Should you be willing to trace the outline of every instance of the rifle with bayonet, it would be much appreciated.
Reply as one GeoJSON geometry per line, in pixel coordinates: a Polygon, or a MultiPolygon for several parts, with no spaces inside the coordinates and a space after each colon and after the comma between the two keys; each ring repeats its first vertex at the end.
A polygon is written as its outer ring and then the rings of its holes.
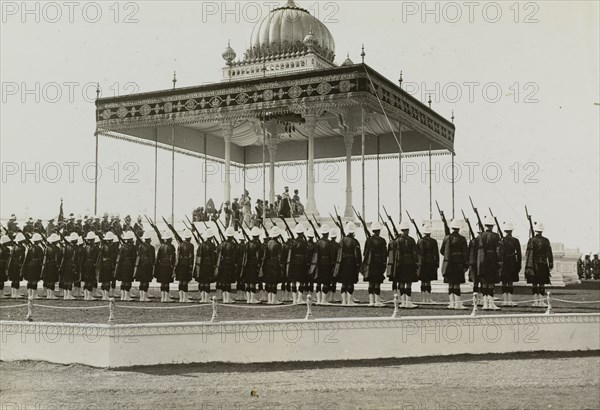
{"type": "Polygon", "coordinates": [[[497,227],[499,236],[502,238],[504,237],[501,227],[497,218],[493,213],[490,206],[490,208],[488,208],[490,212],[490,216],[494,219],[497,227]]]}
{"type": "Polygon", "coordinates": [[[528,220],[530,229],[530,236],[533,237],[535,236],[535,233],[533,224],[532,217],[529,213],[526,204],[525,206],[526,216],[528,220]]]}
{"type": "MultiPolygon", "coordinates": [[[[226,228],[223,222],[218,219],[217,218],[216,224],[223,241],[226,241],[227,239],[224,234],[221,230],[219,226],[219,221],[222,225],[224,230],[226,231],[226,228]]],[[[237,244],[238,242],[236,238],[234,236],[233,238],[233,242],[237,244]]]]}
{"type": "Polygon", "coordinates": [[[319,227],[320,229],[321,225],[314,215],[314,213],[312,216],[318,228],[319,227]]]}
{"type": "Polygon", "coordinates": [[[470,196],[469,195],[469,199],[473,210],[477,217],[479,230],[482,232],[485,230],[484,226],[481,219],[477,208],[475,207],[473,202],[470,196]]]}
{"type": "Polygon", "coordinates": [[[397,230],[394,222],[392,218],[387,211],[384,205],[383,207],[384,211],[386,215],[386,216],[390,222],[392,226],[394,233],[396,237],[399,236],[398,230],[397,230]]]}
{"type": "Polygon", "coordinates": [[[441,210],[437,201],[435,201],[439,213],[442,221],[444,225],[445,234],[446,236],[450,235],[451,231],[449,227],[448,223],[443,211],[441,210]]]}
{"type": "Polygon", "coordinates": [[[342,219],[338,213],[336,206],[334,204],[334,209],[336,216],[336,217],[339,222],[339,227],[341,235],[341,237],[345,237],[346,235],[346,233],[344,232],[342,219]]]}
{"type": "Polygon", "coordinates": [[[158,239],[161,244],[164,244],[164,241],[161,234],[159,229],[158,228],[150,218],[146,215],[145,216],[145,217],[148,222],[155,232],[156,232],[157,236],[158,239]]]}
{"type": "Polygon", "coordinates": [[[363,227],[363,229],[365,233],[366,238],[368,238],[372,235],[367,227],[366,223],[358,211],[352,206],[352,208],[363,227]]]}
{"type": "Polygon", "coordinates": [[[178,243],[182,243],[183,241],[183,240],[180,235],[179,235],[171,224],[163,217],[162,218],[163,220],[166,225],[173,234],[178,243]]]}
{"type": "Polygon", "coordinates": [[[188,216],[186,214],[185,216],[189,223],[191,228],[192,233],[194,234],[197,242],[199,244],[203,242],[205,242],[204,241],[200,233],[196,227],[194,222],[190,220],[188,216]]]}
{"type": "Polygon", "coordinates": [[[197,244],[198,245],[202,244],[201,243],[197,236],[195,232],[186,222],[182,220],[182,222],[185,228],[189,230],[191,232],[192,236],[197,244]]]}
{"type": "Polygon", "coordinates": [[[319,235],[318,231],[311,220],[309,219],[304,210],[303,209],[303,213],[314,232],[315,237],[316,239],[320,239],[320,235],[319,235]]]}
{"type": "Polygon", "coordinates": [[[463,210],[461,210],[463,217],[469,229],[470,234],[471,236],[471,240],[475,240],[476,238],[476,236],[473,230],[469,220],[466,216],[463,210]]]}
{"type": "Polygon", "coordinates": [[[286,230],[290,236],[291,239],[295,239],[294,235],[292,231],[286,221],[285,218],[281,217],[280,218],[283,222],[285,226],[286,230]]]}
{"type": "Polygon", "coordinates": [[[340,227],[340,226],[338,222],[331,214],[330,212],[329,215],[330,217],[334,223],[334,225],[338,227],[339,229],[340,227]]]}
{"type": "Polygon", "coordinates": [[[119,236],[115,229],[116,228],[111,227],[110,229],[113,233],[118,239],[121,244],[124,244],[125,243],[121,236],[119,236]]]}
{"type": "Polygon", "coordinates": [[[393,240],[393,236],[388,224],[387,223],[381,216],[379,212],[378,215],[378,216],[383,225],[386,227],[388,234],[388,238],[389,240],[393,240]]]}
{"type": "Polygon", "coordinates": [[[409,219],[415,228],[415,230],[419,239],[422,239],[422,235],[420,231],[418,226],[415,221],[411,216],[407,210],[406,209],[406,213],[409,219]]]}

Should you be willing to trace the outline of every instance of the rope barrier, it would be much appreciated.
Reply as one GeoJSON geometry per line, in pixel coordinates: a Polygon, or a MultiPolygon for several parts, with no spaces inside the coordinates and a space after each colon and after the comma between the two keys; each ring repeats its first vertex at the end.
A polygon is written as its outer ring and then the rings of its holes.
{"type": "Polygon", "coordinates": [[[36,307],[41,307],[53,309],[75,310],[80,309],[88,310],[99,309],[107,309],[108,305],[95,306],[91,307],[81,306],[72,306],[68,307],[62,306],[56,306],[41,304],[31,304],[36,307]]]}
{"type": "Polygon", "coordinates": [[[142,310],[146,309],[150,310],[165,309],[163,310],[182,309],[188,308],[207,307],[211,305],[209,304],[188,304],[180,306],[160,306],[156,307],[148,306],[136,306],[119,304],[115,306],[119,308],[132,309],[138,309],[142,310]]]}
{"type": "Polygon", "coordinates": [[[242,305],[217,303],[217,305],[222,306],[232,307],[243,308],[251,309],[272,308],[277,308],[295,306],[306,306],[306,303],[298,304],[291,304],[271,305],[267,305],[261,306],[257,304],[258,305],[250,306],[246,306],[242,305]]]}
{"type": "Polygon", "coordinates": [[[0,308],[11,308],[24,307],[29,305],[26,303],[17,305],[4,306],[0,305],[0,308]]]}
{"type": "Polygon", "coordinates": [[[596,301],[570,301],[556,298],[552,297],[551,299],[557,301],[564,302],[564,303],[583,304],[593,304],[600,303],[600,300],[596,301]]]}

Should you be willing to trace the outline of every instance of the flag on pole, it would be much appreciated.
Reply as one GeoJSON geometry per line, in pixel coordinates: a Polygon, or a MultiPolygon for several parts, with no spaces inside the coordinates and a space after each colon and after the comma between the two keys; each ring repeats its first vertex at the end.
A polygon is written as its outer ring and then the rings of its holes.
{"type": "Polygon", "coordinates": [[[63,205],[63,201],[61,197],[59,212],[58,218],[57,222],[63,222],[64,220],[63,205]]]}

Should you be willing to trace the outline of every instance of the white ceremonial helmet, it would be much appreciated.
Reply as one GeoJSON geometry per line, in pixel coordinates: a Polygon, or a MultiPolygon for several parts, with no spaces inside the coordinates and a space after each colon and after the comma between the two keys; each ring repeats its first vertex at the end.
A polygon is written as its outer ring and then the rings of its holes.
{"type": "Polygon", "coordinates": [[[114,240],[115,236],[111,231],[110,231],[106,233],[104,237],[105,240],[110,241],[114,240]]]}
{"type": "Polygon", "coordinates": [[[0,237],[0,244],[2,244],[2,245],[6,243],[9,243],[11,241],[9,237],[7,236],[9,235],[2,235],[2,237],[0,237]]]}
{"type": "Polygon", "coordinates": [[[431,234],[432,232],[432,225],[428,223],[423,225],[422,232],[425,234],[431,234]]]}
{"type": "Polygon", "coordinates": [[[126,231],[123,235],[123,239],[126,240],[133,240],[135,237],[132,231],[126,231]]]}
{"type": "Polygon", "coordinates": [[[269,235],[271,238],[275,238],[281,235],[281,231],[280,230],[277,226],[273,226],[270,231],[269,234],[269,235]]]}
{"type": "Polygon", "coordinates": [[[345,227],[345,229],[346,233],[351,234],[356,232],[356,225],[353,223],[355,222],[348,222],[345,227]]]}
{"type": "Polygon", "coordinates": [[[54,243],[60,240],[59,236],[55,233],[52,233],[48,238],[47,241],[50,243],[54,243]]]}
{"type": "Polygon", "coordinates": [[[228,227],[225,232],[225,236],[228,238],[236,236],[235,235],[235,229],[234,231],[233,227],[228,227]]]}
{"type": "Polygon", "coordinates": [[[86,240],[95,240],[96,236],[94,233],[95,232],[89,231],[86,236],[85,239],[86,240]]]}
{"type": "Polygon", "coordinates": [[[118,236],[114,235],[112,239],[113,243],[118,243],[120,242],[118,236]]]}
{"type": "Polygon", "coordinates": [[[173,239],[173,235],[171,231],[170,230],[166,230],[162,236],[163,239],[165,240],[169,239],[173,239]]]}
{"type": "Polygon", "coordinates": [[[78,236],[77,243],[78,245],[82,245],[84,242],[83,243],[83,238],[82,238],[78,236]]]}
{"type": "Polygon", "coordinates": [[[95,238],[94,242],[96,243],[100,243],[100,237],[96,235],[95,234],[95,238]]]}
{"type": "Polygon", "coordinates": [[[246,238],[241,230],[242,228],[236,233],[236,240],[241,241],[245,241],[246,238]]]}
{"type": "Polygon", "coordinates": [[[534,225],[534,231],[537,232],[543,232],[544,230],[544,226],[542,222],[536,222],[534,225]]]}
{"type": "Polygon", "coordinates": [[[303,224],[299,223],[295,226],[294,231],[297,234],[303,234],[307,231],[306,230],[303,224]]]}
{"type": "Polygon", "coordinates": [[[329,234],[330,229],[328,225],[325,223],[321,225],[320,229],[320,233],[323,234],[329,234]]]}
{"type": "Polygon", "coordinates": [[[148,231],[144,231],[143,236],[142,234],[142,238],[143,240],[152,239],[152,238],[149,232],[148,231]]]}
{"type": "Polygon", "coordinates": [[[42,240],[42,238],[40,234],[38,233],[34,233],[31,240],[33,241],[31,242],[38,242],[42,240]]]}
{"type": "Polygon", "coordinates": [[[79,237],[77,234],[78,233],[72,232],[67,239],[71,242],[76,241],[78,241],[79,237]]]}
{"type": "Polygon", "coordinates": [[[215,236],[215,235],[214,231],[210,228],[209,228],[204,231],[203,236],[206,238],[204,239],[209,239],[215,236]]]}
{"type": "Polygon", "coordinates": [[[486,215],[484,218],[483,223],[486,226],[494,226],[495,224],[495,220],[490,215],[486,215]]]}
{"type": "Polygon", "coordinates": [[[453,219],[450,225],[451,230],[452,229],[461,229],[462,227],[462,221],[458,219],[453,219]]]}
{"type": "Polygon", "coordinates": [[[329,231],[329,237],[332,238],[337,238],[339,236],[338,229],[336,228],[331,228],[329,231]]]}
{"type": "Polygon", "coordinates": [[[514,227],[512,223],[510,222],[504,222],[503,225],[503,230],[506,231],[513,231],[514,229],[514,227]]]}
{"type": "Polygon", "coordinates": [[[375,221],[377,222],[373,222],[371,226],[371,231],[379,231],[382,229],[382,225],[379,222],[375,221]]]}
{"type": "Polygon", "coordinates": [[[261,231],[258,227],[254,226],[251,230],[250,232],[250,236],[253,237],[259,237],[261,235],[261,231]]]}
{"type": "Polygon", "coordinates": [[[399,228],[401,229],[399,230],[410,230],[410,221],[406,219],[404,219],[400,224],[399,228]]]}
{"type": "Polygon", "coordinates": [[[14,240],[15,243],[17,243],[21,242],[25,240],[25,237],[20,231],[16,236],[14,240]]]}
{"type": "Polygon", "coordinates": [[[185,239],[191,239],[192,237],[192,232],[186,229],[182,231],[182,238],[185,239]]]}

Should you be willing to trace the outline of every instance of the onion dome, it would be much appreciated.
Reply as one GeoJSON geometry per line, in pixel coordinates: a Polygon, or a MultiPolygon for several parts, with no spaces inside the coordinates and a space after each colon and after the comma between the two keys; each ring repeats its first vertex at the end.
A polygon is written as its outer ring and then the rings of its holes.
{"type": "Polygon", "coordinates": [[[344,67],[345,66],[349,66],[354,65],[353,61],[350,58],[348,53],[346,60],[340,65],[344,67]]]}
{"type": "Polygon", "coordinates": [[[304,52],[309,52],[310,48],[329,61],[333,61],[335,54],[335,42],[328,28],[320,21],[306,10],[297,6],[293,0],[288,0],[286,5],[273,10],[254,26],[250,40],[250,44],[245,56],[246,60],[260,59],[277,55],[304,52]]]}
{"type": "Polygon", "coordinates": [[[235,58],[236,58],[236,54],[234,50],[230,47],[230,43],[228,40],[228,45],[222,55],[223,59],[226,61],[226,65],[230,66],[235,58]]]}

